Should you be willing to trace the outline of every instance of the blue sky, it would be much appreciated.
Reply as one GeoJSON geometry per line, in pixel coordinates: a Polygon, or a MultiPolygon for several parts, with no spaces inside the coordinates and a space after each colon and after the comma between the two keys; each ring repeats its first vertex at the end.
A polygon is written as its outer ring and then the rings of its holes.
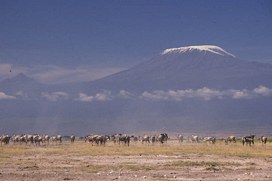
{"type": "Polygon", "coordinates": [[[96,78],[119,71],[148,59],[167,48],[194,45],[211,44],[219,46],[231,53],[243,59],[272,63],[272,1],[261,0],[257,1],[248,0],[244,1],[240,0],[218,1],[214,0],[202,1],[190,0],[186,1],[164,0],[151,0],[145,1],[139,0],[131,1],[119,0],[113,1],[61,0],[55,1],[51,0],[43,1],[31,0],[25,1],[5,0],[0,2],[0,72],[0,76],[6,76],[5,69],[10,67],[15,70],[13,74],[23,72],[43,81],[67,81],[71,78],[83,80],[88,80],[86,76],[96,78]]]}

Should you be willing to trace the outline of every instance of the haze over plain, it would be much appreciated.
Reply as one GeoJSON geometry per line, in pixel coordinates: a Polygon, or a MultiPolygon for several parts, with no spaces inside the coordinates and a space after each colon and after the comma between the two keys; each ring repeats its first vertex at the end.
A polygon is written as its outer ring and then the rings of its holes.
{"type": "Polygon", "coordinates": [[[271,62],[272,14],[270,1],[229,1],[225,2],[209,1],[133,1],[129,2],[119,1],[112,2],[108,1],[64,1],[28,2],[7,1],[1,3],[0,20],[3,26],[0,30],[0,80],[1,132],[7,131],[16,132],[21,131],[78,132],[99,131],[103,132],[149,130],[173,130],[206,131],[220,128],[231,131],[237,129],[265,129],[270,125],[272,116],[269,109],[271,105],[271,62]],[[179,47],[186,47],[192,45],[214,45],[236,56],[221,56],[213,52],[204,56],[195,52],[179,53],[175,55],[163,54],[165,49],[179,47]],[[234,60],[226,62],[226,57],[234,60]],[[247,63],[252,60],[257,63],[247,63]]]}

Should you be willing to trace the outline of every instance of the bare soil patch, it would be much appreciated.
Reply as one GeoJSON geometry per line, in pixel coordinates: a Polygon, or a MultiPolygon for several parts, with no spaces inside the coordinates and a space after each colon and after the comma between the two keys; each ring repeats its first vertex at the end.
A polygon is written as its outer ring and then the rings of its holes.
{"type": "Polygon", "coordinates": [[[62,144],[37,146],[13,145],[7,145],[0,147],[0,180],[101,180],[196,180],[227,181],[240,180],[265,181],[272,180],[272,145],[256,145],[250,148],[239,145],[227,145],[220,144],[216,145],[196,144],[184,144],[168,143],[165,145],[143,145],[139,143],[134,143],[129,147],[121,145],[114,145],[110,143],[105,146],[92,146],[89,144],[80,142],[73,144],[66,143],[62,144]]]}

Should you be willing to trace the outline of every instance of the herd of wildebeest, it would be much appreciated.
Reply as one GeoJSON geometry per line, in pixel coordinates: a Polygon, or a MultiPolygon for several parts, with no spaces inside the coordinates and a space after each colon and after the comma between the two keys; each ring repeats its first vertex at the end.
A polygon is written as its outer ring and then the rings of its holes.
{"type": "MultiPolygon", "coordinates": [[[[138,136],[123,134],[104,135],[92,134],[88,135],[84,137],[79,137],[76,139],[75,135],[69,136],[64,136],[58,135],[50,136],[46,134],[41,135],[39,134],[23,134],[10,136],[4,133],[0,138],[1,145],[6,145],[12,142],[15,144],[36,145],[40,145],[52,143],[60,143],[64,140],[74,143],[75,140],[80,141],[84,140],[86,143],[90,143],[92,145],[104,145],[108,142],[112,142],[119,145],[121,144],[129,146],[131,142],[140,142],[143,144],[153,144],[157,143],[164,144],[170,139],[167,133],[160,133],[162,134],[152,135],[153,136],[148,135],[138,136]]],[[[243,145],[247,145],[249,146],[254,145],[254,140],[259,140],[262,144],[266,144],[268,140],[267,136],[262,136],[256,139],[254,135],[250,135],[238,138],[234,136],[230,136],[226,138],[217,138],[213,136],[209,137],[200,137],[195,135],[184,137],[181,133],[175,138],[170,138],[176,140],[180,143],[185,142],[201,143],[215,144],[217,139],[218,140],[224,141],[226,145],[230,143],[235,143],[239,140],[243,145]]]]}

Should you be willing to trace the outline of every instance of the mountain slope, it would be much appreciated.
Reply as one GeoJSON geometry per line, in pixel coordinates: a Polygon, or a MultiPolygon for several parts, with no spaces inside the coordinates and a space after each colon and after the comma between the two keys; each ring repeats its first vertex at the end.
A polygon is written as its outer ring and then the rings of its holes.
{"type": "Polygon", "coordinates": [[[192,46],[190,47],[185,47],[168,49],[164,50],[161,54],[148,61],[124,71],[115,74],[90,83],[89,89],[108,89],[117,91],[122,89],[139,92],[147,90],[173,89],[196,88],[200,88],[204,86],[208,86],[212,88],[253,88],[262,85],[272,85],[272,65],[268,64],[244,61],[237,58],[233,55],[216,46],[192,46]]]}
{"type": "Polygon", "coordinates": [[[272,65],[241,60],[218,46],[195,46],[166,49],[150,60],[126,70],[95,81],[54,85],[41,84],[21,74],[15,77],[0,82],[0,93],[16,97],[12,99],[0,99],[0,132],[24,133],[29,132],[54,134],[58,133],[65,134],[77,134],[102,133],[131,132],[150,130],[175,131],[180,132],[184,131],[201,133],[205,132],[212,133],[217,132],[238,133],[261,133],[272,129],[271,125],[272,115],[271,109],[272,105],[272,65]],[[27,95],[24,100],[22,95],[27,95]]]}

